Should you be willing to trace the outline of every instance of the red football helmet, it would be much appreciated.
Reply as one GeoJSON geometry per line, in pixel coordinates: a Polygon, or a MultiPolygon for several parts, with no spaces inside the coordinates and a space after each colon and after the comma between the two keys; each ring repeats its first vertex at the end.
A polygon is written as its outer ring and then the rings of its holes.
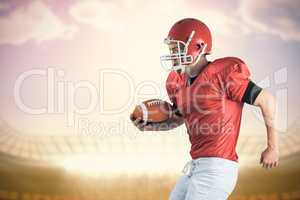
{"type": "Polygon", "coordinates": [[[202,22],[196,19],[191,18],[187,18],[179,21],[174,24],[170,30],[168,36],[165,40],[165,44],[169,45],[170,50],[170,54],[168,55],[161,56],[161,62],[164,68],[170,69],[170,61],[171,63],[171,70],[178,70],[185,71],[185,66],[197,62],[201,55],[206,54],[210,54],[212,47],[212,39],[210,31],[208,27],[202,22]]]}

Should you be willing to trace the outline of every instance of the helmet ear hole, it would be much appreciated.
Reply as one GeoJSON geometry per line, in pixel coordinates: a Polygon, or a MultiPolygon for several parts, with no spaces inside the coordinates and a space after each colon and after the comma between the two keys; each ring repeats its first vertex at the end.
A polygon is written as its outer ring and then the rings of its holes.
{"type": "Polygon", "coordinates": [[[199,51],[200,50],[204,47],[205,43],[203,42],[199,43],[197,43],[197,47],[199,51]]]}

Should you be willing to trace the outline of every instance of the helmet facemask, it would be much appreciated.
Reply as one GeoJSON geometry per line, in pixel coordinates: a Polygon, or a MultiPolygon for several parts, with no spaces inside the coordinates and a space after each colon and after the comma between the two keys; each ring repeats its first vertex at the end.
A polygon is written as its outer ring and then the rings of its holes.
{"type": "Polygon", "coordinates": [[[171,70],[183,73],[185,72],[185,67],[190,64],[194,62],[193,56],[192,55],[188,55],[188,48],[194,34],[194,31],[192,31],[186,43],[182,41],[168,38],[166,38],[163,42],[169,46],[170,53],[169,55],[165,55],[160,57],[161,63],[164,69],[168,70],[166,71],[171,71],[171,70]]]}

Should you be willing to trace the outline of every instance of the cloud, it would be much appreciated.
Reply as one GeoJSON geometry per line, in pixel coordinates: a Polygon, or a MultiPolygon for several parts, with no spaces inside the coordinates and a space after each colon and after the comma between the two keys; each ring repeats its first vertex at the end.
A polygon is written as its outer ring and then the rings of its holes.
{"type": "MultiPolygon", "coordinates": [[[[70,14],[77,22],[90,25],[98,29],[108,31],[115,31],[119,29],[138,26],[141,32],[146,30],[149,31],[147,27],[153,27],[153,23],[160,30],[162,29],[166,30],[166,33],[173,23],[182,18],[190,17],[194,17],[202,20],[210,26],[214,32],[222,35],[231,36],[238,34],[246,28],[240,25],[239,20],[234,17],[227,14],[226,11],[222,12],[216,10],[210,9],[211,5],[201,4],[201,8],[197,1],[192,1],[188,2],[183,0],[173,0],[171,4],[169,1],[160,1],[156,0],[143,2],[136,0],[124,0],[102,1],[90,0],[88,1],[79,1],[72,6],[70,10],[70,14]]],[[[159,30],[151,30],[156,33],[159,30]]]]}
{"type": "Polygon", "coordinates": [[[234,0],[224,3],[219,2],[217,8],[214,3],[201,2],[194,0],[185,1],[183,0],[173,0],[172,3],[165,1],[158,1],[156,0],[143,2],[135,0],[122,0],[102,1],[91,0],[87,1],[78,1],[70,8],[70,14],[77,22],[89,25],[103,31],[108,31],[114,33],[125,28],[131,30],[132,28],[136,30],[137,25],[140,32],[149,31],[149,26],[157,29],[150,31],[153,33],[163,29],[166,33],[174,22],[182,18],[189,17],[195,17],[205,22],[211,29],[214,35],[229,37],[241,37],[248,34],[270,34],[279,36],[282,40],[293,40],[300,41],[300,17],[298,10],[300,4],[298,0],[292,0],[288,1],[280,0],[268,0],[264,1],[254,0],[246,0],[238,1],[234,0]]]}
{"type": "Polygon", "coordinates": [[[300,13],[299,15],[300,2],[297,0],[291,0],[287,1],[281,0],[269,0],[263,1],[243,0],[240,6],[240,10],[239,11],[241,15],[241,19],[245,21],[253,32],[259,32],[276,35],[285,40],[289,40],[300,41],[300,13]]]}
{"type": "Polygon", "coordinates": [[[35,1],[25,7],[19,7],[15,10],[11,12],[8,16],[0,18],[0,28],[1,26],[0,35],[0,44],[10,44],[19,45],[29,40],[33,40],[39,43],[43,41],[57,39],[55,38],[66,39],[70,39],[76,31],[75,26],[63,24],[58,17],[54,15],[48,7],[39,1],[35,1]]]}
{"type": "Polygon", "coordinates": [[[79,1],[74,4],[71,8],[70,10],[70,14],[77,22],[90,25],[98,29],[105,30],[116,30],[117,28],[121,28],[123,27],[122,18],[122,12],[115,2],[111,1],[101,1],[91,0],[89,1],[79,1]]]}

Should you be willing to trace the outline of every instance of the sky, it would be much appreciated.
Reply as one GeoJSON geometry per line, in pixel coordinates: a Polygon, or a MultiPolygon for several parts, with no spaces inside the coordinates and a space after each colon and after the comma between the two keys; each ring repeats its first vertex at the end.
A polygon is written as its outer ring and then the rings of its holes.
{"type": "MultiPolygon", "coordinates": [[[[296,0],[268,0],[264,1],[252,0],[207,1],[197,0],[148,1],[128,0],[87,0],[83,1],[75,0],[42,0],[38,1],[30,0],[19,1],[15,0],[0,0],[0,77],[2,81],[0,88],[0,117],[19,132],[30,134],[68,134],[81,133],[80,128],[88,126],[91,133],[99,131],[99,124],[107,125],[105,132],[121,123],[128,124],[130,131],[137,131],[129,122],[128,117],[134,106],[145,99],[154,98],[168,99],[164,87],[168,72],[161,67],[159,57],[166,52],[163,41],[173,23],[185,17],[194,17],[206,23],[211,30],[213,37],[213,52],[209,59],[213,60],[220,57],[235,56],[244,60],[250,68],[252,79],[260,85],[269,89],[279,100],[279,121],[283,122],[282,128],[290,126],[299,118],[299,107],[300,95],[298,86],[300,71],[298,53],[300,49],[300,2],[296,0]]],[[[242,131],[248,134],[263,132],[264,127],[256,109],[250,106],[246,106],[243,117],[242,131]]]]}

